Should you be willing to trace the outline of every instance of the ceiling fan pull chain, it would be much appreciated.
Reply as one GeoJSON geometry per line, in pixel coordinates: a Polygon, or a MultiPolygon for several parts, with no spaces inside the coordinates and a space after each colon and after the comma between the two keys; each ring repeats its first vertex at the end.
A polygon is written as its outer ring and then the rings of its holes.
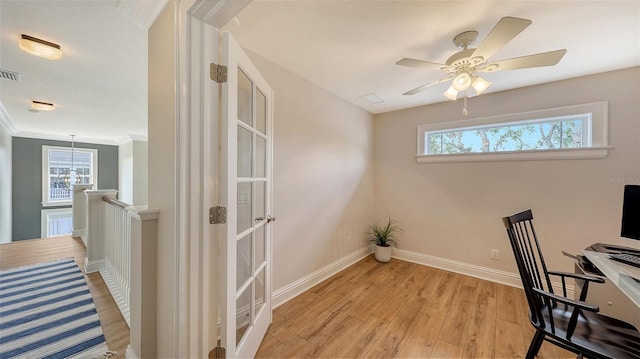
{"type": "Polygon", "coordinates": [[[463,110],[462,112],[464,116],[466,116],[468,115],[468,111],[467,107],[468,97],[466,92],[465,91],[464,98],[464,105],[463,110]]]}

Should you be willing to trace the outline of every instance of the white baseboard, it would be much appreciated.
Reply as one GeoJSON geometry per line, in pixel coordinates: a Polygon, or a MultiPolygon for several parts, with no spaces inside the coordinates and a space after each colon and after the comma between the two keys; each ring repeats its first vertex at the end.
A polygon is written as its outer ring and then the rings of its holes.
{"type": "MultiPolygon", "coordinates": [[[[437,268],[486,280],[515,287],[522,288],[522,282],[519,274],[489,268],[452,260],[400,249],[394,249],[392,255],[393,258],[437,268]]],[[[552,282],[555,293],[562,293],[562,287],[561,283],[552,282]]],[[[567,285],[567,297],[574,298],[574,289],[572,285],[567,285]]]]}
{"type": "Polygon", "coordinates": [[[85,256],[85,267],[84,269],[85,273],[89,274],[90,273],[99,272],[105,268],[105,263],[103,259],[101,260],[92,261],[90,262],[85,256]]]}
{"type": "MultiPolygon", "coordinates": [[[[400,249],[393,249],[392,257],[397,259],[441,269],[481,279],[515,287],[522,288],[522,282],[518,274],[470,264],[452,260],[400,249]]],[[[355,263],[370,254],[369,249],[363,248],[316,271],[290,284],[275,291],[272,298],[272,307],[274,309],[290,300],[323,281],[355,263]]],[[[567,285],[567,297],[574,298],[574,289],[572,285],[567,285]]],[[[562,293],[562,288],[560,283],[552,282],[555,293],[562,293]]]]}
{"type": "Polygon", "coordinates": [[[134,350],[132,349],[131,345],[128,345],[125,351],[125,358],[128,359],[136,359],[138,358],[134,350]]]}
{"type": "Polygon", "coordinates": [[[272,308],[274,309],[299,295],[330,277],[360,260],[371,253],[365,248],[363,248],[348,255],[300,279],[284,287],[274,291],[272,299],[272,308]]]}
{"type": "MultiPolygon", "coordinates": [[[[84,238],[86,237],[85,233],[85,229],[74,229],[72,232],[71,236],[74,237],[79,237],[84,238]]],[[[84,242],[84,239],[83,240],[84,242]]]]}
{"type": "Polygon", "coordinates": [[[449,271],[478,278],[516,287],[522,287],[519,275],[508,272],[485,267],[478,266],[466,263],[405,250],[399,249],[393,249],[392,257],[410,262],[416,263],[449,271]]]}

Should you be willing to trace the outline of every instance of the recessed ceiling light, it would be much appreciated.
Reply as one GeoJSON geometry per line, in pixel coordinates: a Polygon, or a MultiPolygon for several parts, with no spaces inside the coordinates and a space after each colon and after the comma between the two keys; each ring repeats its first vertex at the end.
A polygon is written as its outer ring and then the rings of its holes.
{"type": "Polygon", "coordinates": [[[62,52],[60,49],[60,45],[40,39],[33,37],[28,35],[22,34],[19,44],[20,49],[30,54],[40,57],[52,60],[59,60],[62,56],[62,52]]]}
{"type": "Polygon", "coordinates": [[[33,100],[32,103],[31,107],[36,110],[43,111],[53,111],[55,108],[53,103],[50,103],[33,100]]]}
{"type": "Polygon", "coordinates": [[[384,100],[379,96],[375,93],[372,93],[370,94],[359,96],[360,99],[369,104],[375,104],[384,102],[384,100]]]}

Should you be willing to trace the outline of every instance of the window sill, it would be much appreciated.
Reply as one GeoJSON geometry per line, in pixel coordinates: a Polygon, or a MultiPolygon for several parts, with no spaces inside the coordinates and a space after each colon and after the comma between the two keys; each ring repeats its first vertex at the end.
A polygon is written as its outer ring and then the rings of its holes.
{"type": "Polygon", "coordinates": [[[567,149],[539,150],[523,151],[510,151],[487,153],[468,153],[456,154],[434,155],[417,155],[416,159],[418,163],[436,163],[459,162],[474,162],[497,161],[512,161],[535,160],[556,160],[579,159],[598,159],[605,158],[612,147],[591,147],[589,148],[567,149]]]}

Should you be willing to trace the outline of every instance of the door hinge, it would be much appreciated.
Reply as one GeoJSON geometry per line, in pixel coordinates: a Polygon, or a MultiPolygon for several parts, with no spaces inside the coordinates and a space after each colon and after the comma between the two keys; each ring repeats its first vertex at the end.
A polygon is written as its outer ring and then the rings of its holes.
{"type": "Polygon", "coordinates": [[[227,211],[226,207],[218,206],[214,206],[216,207],[211,207],[209,211],[209,220],[210,224],[225,224],[227,219],[227,211]]]}
{"type": "Polygon", "coordinates": [[[217,346],[209,352],[208,357],[210,359],[226,359],[226,350],[225,348],[221,346],[221,343],[220,338],[217,343],[217,346]]]}
{"type": "Polygon", "coordinates": [[[216,63],[211,63],[210,66],[210,79],[218,83],[226,83],[227,81],[227,66],[215,64],[216,63]]]}

